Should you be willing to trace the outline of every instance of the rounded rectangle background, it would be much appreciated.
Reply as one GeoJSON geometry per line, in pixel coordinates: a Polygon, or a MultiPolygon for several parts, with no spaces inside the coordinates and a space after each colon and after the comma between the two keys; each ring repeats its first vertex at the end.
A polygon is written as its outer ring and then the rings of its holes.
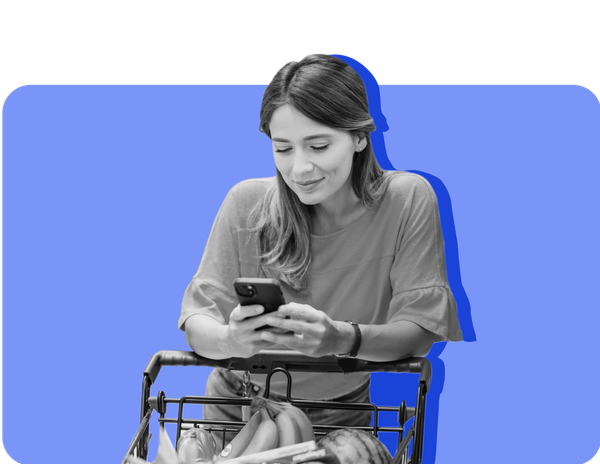
{"type": "MultiPolygon", "coordinates": [[[[258,114],[264,86],[34,86],[18,88],[3,106],[4,162],[3,443],[11,457],[22,464],[45,461],[51,454],[66,462],[119,462],[138,426],[141,372],[152,353],[162,349],[187,349],[183,333],[176,328],[182,294],[197,266],[214,217],[228,189],[242,179],[275,175],[270,142],[258,129],[258,114]]],[[[600,105],[592,92],[577,86],[381,86],[381,107],[390,129],[383,134],[388,159],[397,170],[416,170],[441,180],[451,200],[461,280],[469,300],[472,342],[446,344],[433,371],[442,381],[428,403],[424,462],[478,462],[483,454],[488,462],[582,463],[593,457],[600,443],[598,383],[596,329],[598,325],[598,169],[600,165],[600,105]]],[[[161,372],[158,386],[170,397],[204,393],[207,369],[175,368],[161,372]]],[[[374,376],[373,397],[381,401],[397,401],[411,383],[391,374],[374,376]]]]}

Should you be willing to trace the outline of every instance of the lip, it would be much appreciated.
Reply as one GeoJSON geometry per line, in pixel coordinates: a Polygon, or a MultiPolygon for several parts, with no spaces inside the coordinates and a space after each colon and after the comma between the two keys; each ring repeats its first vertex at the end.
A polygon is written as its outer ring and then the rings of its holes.
{"type": "Polygon", "coordinates": [[[325,178],[320,178],[320,179],[304,181],[294,181],[294,182],[299,189],[304,192],[309,192],[317,188],[324,179],[325,178]]]}

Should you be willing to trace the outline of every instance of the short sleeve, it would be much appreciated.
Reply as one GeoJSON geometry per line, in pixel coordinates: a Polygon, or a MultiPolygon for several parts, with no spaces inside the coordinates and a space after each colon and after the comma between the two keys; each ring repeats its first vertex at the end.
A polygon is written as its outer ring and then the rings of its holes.
{"type": "Polygon", "coordinates": [[[212,317],[223,324],[228,322],[229,315],[238,303],[231,282],[240,275],[239,244],[238,238],[239,230],[239,203],[235,186],[227,195],[215,219],[198,269],[185,291],[182,303],[181,314],[177,326],[183,331],[187,319],[192,315],[201,314],[212,317]]]}
{"type": "Polygon", "coordinates": [[[199,267],[185,291],[178,326],[181,330],[185,329],[185,322],[191,315],[200,314],[211,317],[223,324],[227,324],[232,310],[237,306],[238,301],[233,288],[233,281],[239,277],[258,277],[258,263],[256,235],[248,224],[250,212],[274,184],[275,178],[246,179],[235,185],[226,196],[213,224],[199,267]]]}
{"type": "Polygon", "coordinates": [[[416,175],[411,175],[411,181],[407,183],[400,193],[402,197],[402,210],[400,214],[400,225],[390,277],[392,293],[388,316],[388,322],[407,320],[415,323],[436,335],[435,341],[462,341],[462,335],[458,321],[456,303],[447,281],[444,251],[444,244],[435,192],[425,179],[416,175]]]}

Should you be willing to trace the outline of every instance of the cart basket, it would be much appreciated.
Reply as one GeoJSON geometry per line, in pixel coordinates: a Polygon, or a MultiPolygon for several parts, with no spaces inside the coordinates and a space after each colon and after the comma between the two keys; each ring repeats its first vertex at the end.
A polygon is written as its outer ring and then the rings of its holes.
{"type": "MultiPolygon", "coordinates": [[[[250,406],[252,399],[241,397],[221,398],[205,396],[185,396],[181,398],[169,398],[160,390],[155,398],[150,396],[150,390],[163,366],[203,366],[261,374],[267,374],[264,397],[269,397],[271,375],[281,371],[288,377],[287,400],[295,407],[333,409],[369,409],[373,411],[373,425],[368,427],[348,427],[370,431],[376,436],[381,432],[398,432],[398,448],[391,464],[420,464],[422,457],[426,395],[431,382],[431,364],[426,358],[411,358],[388,362],[374,362],[353,358],[340,358],[332,356],[313,358],[294,351],[263,351],[250,358],[234,358],[215,360],[203,357],[189,351],[163,350],[153,355],[143,373],[140,426],[131,443],[121,464],[126,464],[131,454],[146,460],[150,436],[149,429],[150,419],[155,410],[159,415],[159,424],[176,423],[178,440],[184,425],[188,427],[197,425],[222,431],[239,431],[246,423],[241,422],[183,418],[184,404],[221,404],[243,406],[250,406]],[[415,407],[407,407],[404,400],[398,406],[378,406],[372,403],[343,403],[332,401],[295,399],[291,397],[292,381],[290,371],[332,373],[379,372],[411,373],[420,375],[415,407]],[[398,413],[398,427],[379,426],[379,415],[382,411],[398,413]],[[164,417],[169,403],[179,404],[177,417],[164,417]],[[412,452],[409,457],[409,445],[412,439],[412,452]],[[406,431],[407,423],[412,419],[412,423],[406,431]]],[[[323,435],[338,427],[322,424],[313,424],[315,435],[323,435]]]]}

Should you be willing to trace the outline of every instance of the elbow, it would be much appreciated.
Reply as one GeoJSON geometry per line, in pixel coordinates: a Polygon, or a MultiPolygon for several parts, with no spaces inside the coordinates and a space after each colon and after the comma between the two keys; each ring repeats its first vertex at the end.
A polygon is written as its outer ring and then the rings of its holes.
{"type": "Polygon", "coordinates": [[[414,357],[426,357],[429,353],[432,347],[433,343],[433,341],[431,342],[426,345],[415,351],[414,357]]]}
{"type": "Polygon", "coordinates": [[[185,335],[186,342],[191,349],[197,354],[201,356],[206,356],[201,342],[203,338],[202,333],[202,327],[198,317],[191,317],[184,324],[183,328],[185,335]]]}
{"type": "Polygon", "coordinates": [[[417,343],[414,344],[414,349],[410,355],[410,356],[415,357],[424,357],[428,355],[432,347],[435,340],[435,334],[425,329],[421,329],[421,333],[418,339],[417,343]]]}
{"type": "Polygon", "coordinates": [[[188,326],[188,324],[186,324],[183,329],[184,329],[185,337],[187,345],[198,355],[202,355],[202,354],[195,345],[197,345],[194,343],[195,337],[192,335],[191,330],[188,326]]]}
{"type": "Polygon", "coordinates": [[[187,320],[183,328],[188,346],[197,354],[204,357],[214,359],[223,359],[229,357],[222,342],[220,341],[222,332],[224,327],[221,323],[209,317],[204,317],[199,315],[195,315],[187,320]]]}

